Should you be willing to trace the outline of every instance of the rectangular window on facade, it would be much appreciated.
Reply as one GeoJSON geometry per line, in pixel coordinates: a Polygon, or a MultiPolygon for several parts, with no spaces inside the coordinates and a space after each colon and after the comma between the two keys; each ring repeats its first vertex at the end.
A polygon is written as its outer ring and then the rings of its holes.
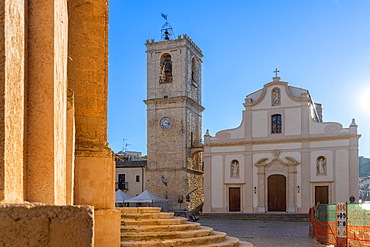
{"type": "Polygon", "coordinates": [[[136,182],[140,182],[140,176],[138,175],[136,175],[136,182]]]}
{"type": "Polygon", "coordinates": [[[271,133],[282,133],[282,119],[280,114],[274,114],[276,115],[272,115],[271,120],[271,133]]]}
{"type": "Polygon", "coordinates": [[[118,174],[118,188],[121,189],[125,189],[125,174],[118,174]]]}

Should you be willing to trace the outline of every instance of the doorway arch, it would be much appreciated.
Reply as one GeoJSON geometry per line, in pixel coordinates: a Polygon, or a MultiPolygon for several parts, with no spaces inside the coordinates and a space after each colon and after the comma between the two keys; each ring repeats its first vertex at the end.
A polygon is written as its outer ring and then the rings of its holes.
{"type": "Polygon", "coordinates": [[[286,212],[286,176],[282,175],[275,174],[268,177],[268,211],[271,212],[286,212]]]}

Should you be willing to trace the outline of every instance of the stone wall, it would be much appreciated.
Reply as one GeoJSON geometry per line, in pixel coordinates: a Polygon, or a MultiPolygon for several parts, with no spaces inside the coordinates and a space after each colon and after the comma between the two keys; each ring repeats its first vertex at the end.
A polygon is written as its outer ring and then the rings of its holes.
{"type": "Polygon", "coordinates": [[[67,246],[72,247],[89,246],[93,246],[93,227],[94,211],[92,207],[88,206],[59,206],[36,204],[0,204],[0,246],[6,247],[19,246],[58,247],[67,246]]]}

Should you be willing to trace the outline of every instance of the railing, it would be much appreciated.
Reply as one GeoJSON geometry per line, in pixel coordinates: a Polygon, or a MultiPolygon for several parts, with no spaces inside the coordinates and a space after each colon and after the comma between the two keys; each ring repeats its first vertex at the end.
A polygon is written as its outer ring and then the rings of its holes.
{"type": "Polygon", "coordinates": [[[120,182],[122,183],[118,183],[118,189],[124,190],[127,191],[128,189],[128,182],[120,182]]]}

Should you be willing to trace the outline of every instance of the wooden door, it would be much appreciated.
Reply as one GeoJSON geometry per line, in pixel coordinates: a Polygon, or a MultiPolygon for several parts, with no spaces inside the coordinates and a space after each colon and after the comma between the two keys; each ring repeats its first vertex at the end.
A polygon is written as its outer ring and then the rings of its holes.
{"type": "Polygon", "coordinates": [[[318,204],[328,204],[329,202],[328,191],[329,193],[328,186],[315,186],[315,205],[318,204]]]}
{"type": "Polygon", "coordinates": [[[232,212],[240,212],[240,189],[239,187],[235,188],[229,188],[229,211],[232,212]]]}
{"type": "Polygon", "coordinates": [[[285,212],[286,210],[286,177],[283,175],[273,175],[268,177],[268,211],[277,211],[277,212],[281,211],[285,212]]]}

